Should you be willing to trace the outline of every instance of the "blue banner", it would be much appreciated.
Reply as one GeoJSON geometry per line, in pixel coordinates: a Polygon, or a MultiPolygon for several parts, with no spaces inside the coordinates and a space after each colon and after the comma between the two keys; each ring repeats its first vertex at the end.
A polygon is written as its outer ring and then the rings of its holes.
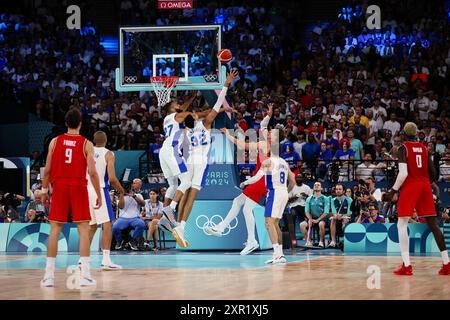
{"type": "MultiPolygon", "coordinates": [[[[15,252],[43,252],[47,251],[47,245],[50,232],[50,224],[42,223],[12,223],[0,225],[0,251],[15,252]]],[[[58,252],[79,252],[79,238],[76,225],[77,224],[69,223],[68,224],[64,224],[58,242],[58,252]]],[[[91,251],[99,251],[99,242],[101,231],[99,230],[96,234],[92,242],[91,251]]]]}
{"type": "MultiPolygon", "coordinates": [[[[344,252],[354,252],[365,253],[369,252],[384,253],[400,253],[397,225],[392,223],[378,224],[379,223],[370,224],[352,223],[345,228],[344,243],[344,252]]],[[[408,231],[410,239],[410,253],[438,253],[439,250],[432,234],[427,224],[408,224],[408,231]]]]}

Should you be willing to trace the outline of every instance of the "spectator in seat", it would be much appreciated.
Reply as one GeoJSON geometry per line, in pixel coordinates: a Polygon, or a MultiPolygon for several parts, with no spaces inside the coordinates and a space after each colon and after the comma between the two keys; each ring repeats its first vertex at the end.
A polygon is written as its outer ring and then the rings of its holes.
{"type": "Polygon", "coordinates": [[[317,143],[313,134],[309,134],[308,137],[308,142],[302,146],[302,157],[303,161],[307,164],[308,168],[311,170],[311,174],[315,174],[317,162],[320,152],[320,145],[317,143]]]}
{"type": "MultiPolygon", "coordinates": [[[[48,217],[49,211],[49,206],[41,202],[41,190],[38,189],[33,192],[34,196],[34,200],[33,200],[29,202],[25,211],[28,213],[31,210],[34,210],[34,214],[39,216],[42,215],[45,217],[48,217]]],[[[25,222],[28,222],[28,214],[25,218],[25,222]]]]}
{"type": "Polygon", "coordinates": [[[332,248],[336,247],[336,229],[339,224],[344,230],[346,224],[350,222],[351,214],[351,207],[352,199],[344,194],[345,188],[342,183],[338,183],[335,187],[336,197],[330,199],[331,203],[331,211],[332,215],[330,218],[330,229],[331,241],[328,247],[332,248]]]}
{"type": "Polygon", "coordinates": [[[377,188],[376,189],[375,180],[373,177],[367,177],[369,178],[365,179],[366,187],[370,195],[369,196],[370,201],[373,203],[379,204],[381,202],[382,198],[382,194],[381,189],[377,188]]]}
{"type": "Polygon", "coordinates": [[[384,217],[381,215],[379,213],[377,204],[372,202],[373,203],[369,203],[368,210],[369,211],[366,211],[362,210],[356,222],[359,223],[384,223],[385,221],[384,217]]]}
{"type": "Polygon", "coordinates": [[[328,167],[331,162],[333,159],[333,154],[331,150],[327,148],[327,146],[324,141],[321,144],[321,150],[319,155],[319,159],[317,171],[317,175],[319,179],[320,180],[321,180],[325,179],[327,172],[328,167]]]}
{"type": "Polygon", "coordinates": [[[354,130],[349,129],[347,135],[350,140],[350,149],[352,149],[354,153],[354,160],[360,160],[364,158],[364,148],[362,142],[358,139],[355,138],[355,134],[354,130]]]}
{"type": "Polygon", "coordinates": [[[339,148],[339,144],[338,140],[333,137],[333,133],[332,129],[327,129],[326,132],[326,138],[324,141],[324,142],[329,150],[330,149],[333,155],[335,154],[335,153],[339,148]]]}
{"type": "Polygon", "coordinates": [[[147,237],[144,246],[150,249],[150,239],[152,236],[154,245],[153,248],[154,252],[158,251],[158,224],[162,216],[163,203],[158,200],[158,193],[156,189],[151,189],[149,193],[149,199],[145,200],[144,212],[142,218],[147,225],[148,229],[147,237]]]}
{"type": "Polygon", "coordinates": [[[285,160],[289,165],[290,169],[296,174],[300,173],[299,172],[299,168],[301,165],[300,161],[301,161],[300,155],[294,150],[293,144],[289,142],[290,143],[286,143],[285,148],[285,152],[282,153],[281,158],[285,160]]]}
{"type": "Polygon", "coordinates": [[[354,154],[353,150],[348,148],[349,144],[347,140],[344,140],[342,144],[342,149],[339,149],[335,154],[333,158],[333,160],[339,160],[340,169],[339,176],[339,181],[342,181],[350,179],[351,181],[351,173],[352,161],[354,158],[354,154]]]}
{"type": "Polygon", "coordinates": [[[48,222],[47,216],[45,216],[43,212],[38,213],[33,209],[29,209],[27,212],[27,222],[30,223],[44,223],[48,222]]]}
{"type": "Polygon", "coordinates": [[[356,169],[356,180],[366,179],[374,176],[374,173],[376,169],[376,164],[375,166],[372,162],[372,155],[370,154],[366,154],[364,158],[364,162],[358,165],[356,169]]]}
{"type": "Polygon", "coordinates": [[[142,238],[143,233],[146,226],[144,222],[140,217],[141,207],[145,207],[145,202],[143,196],[136,191],[141,190],[137,188],[137,183],[133,182],[133,186],[128,191],[125,195],[121,194],[119,196],[119,201],[118,206],[120,210],[119,213],[119,217],[114,223],[112,231],[116,241],[116,250],[119,250],[125,247],[125,243],[122,239],[122,231],[130,227],[134,230],[132,237],[132,239],[129,244],[131,249],[135,251],[139,250],[139,243],[142,238]]]}

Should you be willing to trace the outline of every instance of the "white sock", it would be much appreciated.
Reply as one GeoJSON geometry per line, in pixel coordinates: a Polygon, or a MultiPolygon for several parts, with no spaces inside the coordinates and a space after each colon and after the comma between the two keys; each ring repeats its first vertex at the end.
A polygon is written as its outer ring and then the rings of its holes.
{"type": "Polygon", "coordinates": [[[283,256],[284,255],[283,252],[283,248],[282,244],[279,244],[278,247],[278,252],[279,256],[283,256]]]}
{"type": "Polygon", "coordinates": [[[170,208],[174,209],[172,210],[175,211],[176,209],[177,204],[179,203],[172,200],[170,204],[170,208]]]}
{"type": "Polygon", "coordinates": [[[441,250],[442,261],[443,259],[443,264],[445,265],[449,263],[449,260],[448,251],[446,250],[442,251],[441,250]]]}
{"type": "Polygon", "coordinates": [[[111,263],[110,254],[110,250],[103,250],[103,253],[102,264],[109,264],[111,263]]]}
{"type": "Polygon", "coordinates": [[[408,223],[408,219],[410,218],[399,218],[398,221],[397,225],[399,237],[399,241],[401,252],[402,259],[405,266],[409,266],[411,264],[410,261],[409,246],[408,227],[407,229],[408,223]]]}
{"type": "Polygon", "coordinates": [[[55,264],[56,258],[54,257],[47,257],[46,263],[46,267],[45,272],[48,276],[49,275],[53,276],[54,274],[55,268],[55,264]]]}
{"type": "Polygon", "coordinates": [[[276,244],[273,244],[274,256],[277,256],[278,254],[278,249],[279,251],[278,246],[279,246],[277,242],[276,244]]]}
{"type": "Polygon", "coordinates": [[[182,221],[181,220],[180,225],[183,231],[185,229],[186,221],[182,221]]]}
{"type": "Polygon", "coordinates": [[[243,212],[247,230],[247,243],[252,243],[256,242],[255,235],[255,219],[253,214],[253,210],[257,204],[252,200],[248,198],[247,198],[244,203],[243,212]]]}
{"type": "Polygon", "coordinates": [[[90,276],[90,267],[89,262],[90,258],[89,256],[87,257],[80,257],[81,265],[81,272],[83,275],[90,276]]]}

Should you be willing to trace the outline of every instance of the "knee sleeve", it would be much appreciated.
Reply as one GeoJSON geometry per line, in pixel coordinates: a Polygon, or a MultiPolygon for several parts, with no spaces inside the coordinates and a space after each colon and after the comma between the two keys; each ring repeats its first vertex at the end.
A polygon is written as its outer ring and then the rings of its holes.
{"type": "Polygon", "coordinates": [[[169,186],[166,192],[166,198],[173,199],[173,198],[175,195],[178,185],[178,178],[176,177],[172,177],[167,179],[169,186]]]}
{"type": "Polygon", "coordinates": [[[177,190],[183,192],[181,193],[185,193],[191,186],[191,181],[189,180],[188,173],[186,172],[182,174],[181,174],[179,178],[180,178],[180,184],[177,189],[177,190]]]}

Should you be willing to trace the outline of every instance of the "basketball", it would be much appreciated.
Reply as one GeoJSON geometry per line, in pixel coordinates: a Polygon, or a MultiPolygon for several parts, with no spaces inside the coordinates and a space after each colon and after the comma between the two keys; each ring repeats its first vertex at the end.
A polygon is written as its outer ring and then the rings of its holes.
{"type": "Polygon", "coordinates": [[[217,56],[220,62],[223,63],[227,63],[232,60],[233,57],[231,51],[228,49],[224,49],[220,50],[217,56]]]}

